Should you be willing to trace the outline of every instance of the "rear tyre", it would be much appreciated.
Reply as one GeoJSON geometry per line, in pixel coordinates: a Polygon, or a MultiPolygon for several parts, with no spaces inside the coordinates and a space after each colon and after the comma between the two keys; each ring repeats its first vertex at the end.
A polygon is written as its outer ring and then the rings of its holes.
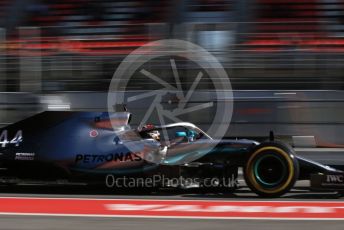
{"type": "Polygon", "coordinates": [[[250,156],[244,169],[244,175],[246,183],[251,190],[263,197],[278,197],[288,192],[294,186],[299,174],[299,167],[298,162],[295,156],[295,153],[291,147],[281,142],[273,141],[275,142],[266,142],[261,144],[255,148],[250,156]]]}

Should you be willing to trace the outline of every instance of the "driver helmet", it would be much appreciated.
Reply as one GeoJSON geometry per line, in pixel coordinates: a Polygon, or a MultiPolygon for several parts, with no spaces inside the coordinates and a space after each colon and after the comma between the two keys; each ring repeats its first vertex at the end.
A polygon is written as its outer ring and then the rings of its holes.
{"type": "Polygon", "coordinates": [[[154,139],[158,141],[160,141],[160,132],[157,130],[153,130],[152,132],[151,130],[148,134],[154,139]]]}

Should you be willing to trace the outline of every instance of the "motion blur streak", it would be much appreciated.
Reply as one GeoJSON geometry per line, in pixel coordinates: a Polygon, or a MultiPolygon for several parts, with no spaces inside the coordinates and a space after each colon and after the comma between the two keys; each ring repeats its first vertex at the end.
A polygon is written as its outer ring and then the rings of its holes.
{"type": "MultiPolygon", "coordinates": [[[[265,139],[271,129],[277,137],[295,144],[307,137],[311,146],[298,146],[297,153],[322,163],[343,165],[344,127],[344,61],[344,1],[338,0],[115,0],[0,0],[0,128],[45,110],[106,111],[106,95],[113,73],[124,58],[135,49],[149,42],[161,39],[176,39],[187,40],[203,47],[217,58],[225,68],[234,90],[234,111],[232,123],[225,137],[249,137],[265,139]],[[315,151],[313,147],[338,147],[315,151]]],[[[1,229],[93,229],[132,229],[149,230],[156,229],[173,230],[186,228],[198,230],[240,229],[318,229],[337,230],[343,228],[342,220],[344,216],[342,203],[333,200],[327,203],[301,200],[311,197],[297,193],[285,199],[299,198],[298,202],[258,202],[254,199],[242,202],[228,201],[162,201],[160,195],[143,200],[118,200],[82,199],[0,198],[0,214],[1,229]],[[193,220],[156,219],[173,215],[197,218],[193,220]],[[340,221],[301,221],[302,217],[321,220],[340,218],[340,221]],[[202,218],[243,218],[246,220],[206,220],[202,218]],[[95,218],[99,216],[129,216],[133,218],[95,218]],[[275,221],[276,218],[298,218],[298,221],[275,221]],[[63,217],[19,216],[24,215],[62,215],[63,217]],[[132,216],[154,217],[155,219],[139,219],[132,216]],[[146,210],[147,205],[159,205],[146,210]],[[247,221],[246,218],[264,219],[247,221]],[[196,211],[185,211],[187,207],[196,211]],[[93,216],[88,220],[84,215],[93,216]],[[82,217],[65,217],[69,215],[82,217]]],[[[162,60],[153,60],[145,69],[164,78],[169,83],[174,80],[172,73],[168,72],[170,65],[162,60]]],[[[192,83],[191,77],[198,73],[189,63],[176,60],[183,87],[189,88],[192,83]]],[[[138,73],[128,88],[133,91],[153,91],[157,83],[147,81],[145,77],[138,73]]],[[[205,81],[195,91],[197,100],[190,102],[194,104],[211,101],[212,85],[205,81]]],[[[189,117],[203,129],[210,123],[211,115],[189,117]]],[[[145,100],[128,109],[135,114],[143,114],[147,108],[145,100]]],[[[1,187],[1,191],[14,192],[15,188],[1,187]]],[[[136,117],[132,122],[133,126],[142,118],[136,117]]],[[[42,193],[40,189],[31,193],[42,193]]]]}

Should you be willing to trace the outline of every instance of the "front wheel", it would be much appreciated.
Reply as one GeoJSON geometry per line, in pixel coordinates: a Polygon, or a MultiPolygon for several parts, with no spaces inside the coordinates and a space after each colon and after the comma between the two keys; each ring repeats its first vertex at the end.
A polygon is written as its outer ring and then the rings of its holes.
{"type": "Polygon", "coordinates": [[[244,174],[245,180],[249,188],[260,196],[267,197],[278,197],[286,193],[294,186],[299,174],[299,165],[292,148],[285,144],[280,142],[267,142],[261,144],[254,149],[248,160],[244,169],[244,174]]]}

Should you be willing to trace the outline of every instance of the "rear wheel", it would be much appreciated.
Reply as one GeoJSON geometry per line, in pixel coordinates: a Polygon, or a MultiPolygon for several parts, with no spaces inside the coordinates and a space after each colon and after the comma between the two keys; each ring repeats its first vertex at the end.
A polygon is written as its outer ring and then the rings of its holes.
{"type": "Polygon", "coordinates": [[[257,147],[250,156],[245,167],[244,174],[245,180],[250,189],[259,195],[265,197],[277,197],[286,193],[294,186],[299,174],[299,166],[294,152],[292,148],[285,144],[280,142],[266,142],[257,147]]]}

